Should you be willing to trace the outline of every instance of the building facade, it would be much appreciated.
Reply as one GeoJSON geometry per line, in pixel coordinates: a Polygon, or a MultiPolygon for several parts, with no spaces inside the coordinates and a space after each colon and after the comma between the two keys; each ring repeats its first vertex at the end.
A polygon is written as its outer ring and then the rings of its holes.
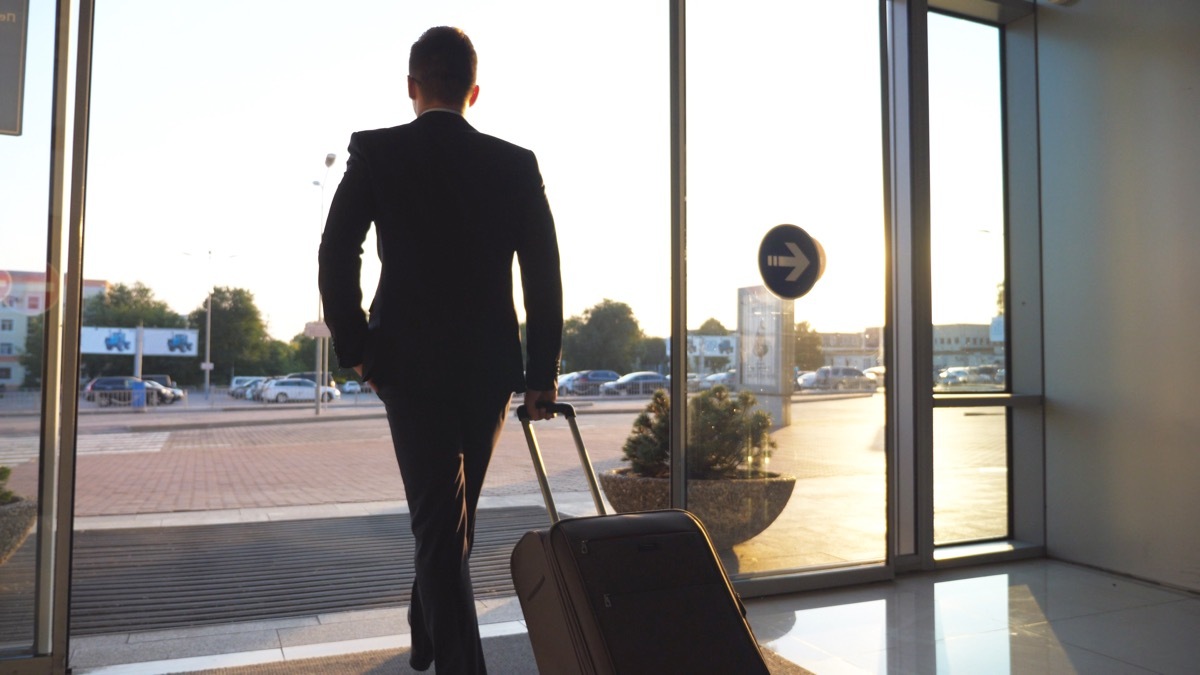
{"type": "MultiPolygon", "coordinates": [[[[52,289],[48,289],[47,276],[44,272],[12,271],[0,271],[0,384],[10,391],[23,386],[28,378],[20,358],[26,347],[31,320],[46,311],[58,299],[52,289]]],[[[103,293],[108,289],[108,282],[100,280],[85,280],[83,286],[83,299],[103,293]]]]}

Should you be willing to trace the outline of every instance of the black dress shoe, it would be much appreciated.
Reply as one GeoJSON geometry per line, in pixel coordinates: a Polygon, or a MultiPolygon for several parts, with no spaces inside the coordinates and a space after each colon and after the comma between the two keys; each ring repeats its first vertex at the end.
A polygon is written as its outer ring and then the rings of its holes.
{"type": "Polygon", "coordinates": [[[410,625],[411,641],[410,665],[414,670],[423,672],[429,669],[434,660],[432,644],[425,632],[423,626],[419,634],[413,622],[412,607],[408,608],[408,621],[410,625]]]}

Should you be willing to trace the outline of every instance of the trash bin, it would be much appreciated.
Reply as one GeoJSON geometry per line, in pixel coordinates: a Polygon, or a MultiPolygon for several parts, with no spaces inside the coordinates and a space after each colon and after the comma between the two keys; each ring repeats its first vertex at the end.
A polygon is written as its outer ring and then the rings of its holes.
{"type": "Polygon", "coordinates": [[[141,411],[145,411],[146,407],[146,387],[144,382],[135,382],[132,384],[131,397],[131,405],[134,410],[141,411]]]}

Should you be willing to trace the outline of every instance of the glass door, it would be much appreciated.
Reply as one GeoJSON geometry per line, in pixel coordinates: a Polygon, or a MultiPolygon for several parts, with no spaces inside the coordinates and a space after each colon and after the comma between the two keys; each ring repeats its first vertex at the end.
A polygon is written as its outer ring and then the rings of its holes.
{"type": "Polygon", "coordinates": [[[696,5],[687,8],[687,163],[686,290],[688,393],[687,405],[688,507],[704,520],[735,580],[882,562],[887,559],[887,473],[883,339],[886,278],[879,2],[865,0],[836,3],[751,2],[736,6],[696,5]],[[765,286],[782,267],[784,289],[765,286]]]}
{"type": "Polygon", "coordinates": [[[74,144],[76,4],[66,0],[56,3],[5,0],[0,3],[0,187],[0,383],[0,671],[19,673],[63,672],[66,659],[66,583],[70,546],[70,506],[73,463],[74,377],[69,358],[74,342],[68,337],[78,329],[70,317],[78,305],[80,285],[66,282],[79,272],[73,261],[71,222],[77,222],[79,199],[71,169],[81,163],[74,144]]]}

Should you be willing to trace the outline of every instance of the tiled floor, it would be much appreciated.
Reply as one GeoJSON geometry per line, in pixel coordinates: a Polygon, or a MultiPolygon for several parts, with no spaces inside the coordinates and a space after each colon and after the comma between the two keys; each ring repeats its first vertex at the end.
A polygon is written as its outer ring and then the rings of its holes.
{"type": "Polygon", "coordinates": [[[1044,559],[901,577],[893,582],[758,600],[748,603],[751,620],[761,643],[819,675],[850,673],[926,674],[1053,673],[1113,674],[1117,673],[1200,673],[1200,596],[1181,593],[1072,565],[1044,559]]]}
{"type": "MultiPolygon", "coordinates": [[[[818,675],[853,673],[925,674],[1054,673],[1200,673],[1200,597],[1046,559],[905,576],[890,582],[747,601],[750,620],[761,643],[818,675]]],[[[296,659],[340,653],[408,646],[402,609],[318,617],[279,625],[233,626],[225,634],[211,627],[201,635],[181,631],[111,640],[108,644],[73,643],[74,672],[95,675],[140,675],[296,659]],[[141,664],[87,667],[100,653],[113,649],[141,652],[141,664]],[[205,645],[232,641],[245,647],[232,653],[206,655],[195,653],[205,645]]],[[[517,603],[509,599],[479,605],[485,636],[524,632],[517,603]]]]}

